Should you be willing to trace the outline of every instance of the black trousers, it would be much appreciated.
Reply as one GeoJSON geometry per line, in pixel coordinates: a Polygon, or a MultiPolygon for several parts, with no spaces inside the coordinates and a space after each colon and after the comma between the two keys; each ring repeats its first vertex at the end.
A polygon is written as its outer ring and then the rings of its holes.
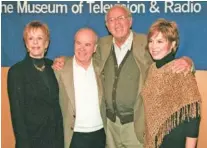
{"type": "Polygon", "coordinates": [[[94,132],[86,133],[74,132],[70,146],[70,148],[105,148],[106,144],[106,137],[104,129],[103,128],[99,130],[94,132]]]}

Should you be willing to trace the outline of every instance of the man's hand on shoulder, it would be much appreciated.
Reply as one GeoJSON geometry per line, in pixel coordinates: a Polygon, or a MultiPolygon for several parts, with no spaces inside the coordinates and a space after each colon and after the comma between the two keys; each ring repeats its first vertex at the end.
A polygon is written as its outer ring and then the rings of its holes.
{"type": "Polygon", "coordinates": [[[188,57],[181,57],[181,58],[174,60],[172,67],[172,71],[175,73],[182,73],[183,71],[184,75],[185,75],[190,72],[191,72],[192,66],[193,68],[193,63],[192,59],[191,59],[188,57]]]}
{"type": "Polygon", "coordinates": [[[55,70],[58,71],[63,69],[65,64],[65,59],[66,61],[65,56],[61,56],[59,57],[58,57],[54,59],[52,67],[54,71],[55,70]]]}

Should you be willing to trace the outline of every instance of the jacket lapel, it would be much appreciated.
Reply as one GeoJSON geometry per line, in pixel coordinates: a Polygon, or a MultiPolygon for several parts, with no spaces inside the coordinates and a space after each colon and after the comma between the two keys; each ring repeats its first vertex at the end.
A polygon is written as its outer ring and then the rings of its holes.
{"type": "Polygon", "coordinates": [[[102,83],[100,77],[100,72],[99,74],[100,70],[95,60],[93,60],[93,65],[96,78],[98,93],[99,101],[99,105],[101,105],[101,102],[103,94],[102,88],[103,90],[102,86],[102,83]]]}
{"type": "Polygon", "coordinates": [[[144,46],[141,42],[141,45],[139,39],[137,39],[137,36],[136,38],[135,33],[133,33],[133,44],[132,42],[133,50],[132,48],[133,55],[138,66],[139,66],[139,63],[143,61],[140,61],[139,57],[143,55],[140,55],[144,52],[139,52],[139,51],[141,47],[139,47],[143,45],[144,46]]]}
{"type": "Polygon", "coordinates": [[[61,73],[61,80],[65,87],[66,92],[68,96],[68,97],[64,97],[68,100],[66,100],[66,102],[71,103],[74,113],[75,113],[75,96],[73,78],[73,58],[70,58],[67,62],[65,66],[65,68],[61,73]],[[70,98],[68,99],[66,98],[70,98]],[[71,102],[68,102],[69,101],[71,102]]]}
{"type": "Polygon", "coordinates": [[[111,48],[113,44],[112,41],[112,37],[111,37],[105,42],[107,43],[100,45],[102,46],[100,50],[102,51],[100,51],[101,53],[102,58],[101,56],[100,72],[102,72],[104,68],[104,66],[108,58],[111,51],[111,48]]]}

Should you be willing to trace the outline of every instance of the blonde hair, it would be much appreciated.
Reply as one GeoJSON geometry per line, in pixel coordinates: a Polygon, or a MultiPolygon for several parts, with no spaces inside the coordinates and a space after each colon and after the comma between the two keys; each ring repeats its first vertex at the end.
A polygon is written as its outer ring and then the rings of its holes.
{"type": "Polygon", "coordinates": [[[172,21],[169,21],[165,19],[161,18],[162,19],[159,19],[152,24],[149,30],[147,38],[148,40],[148,44],[150,39],[154,34],[161,33],[162,33],[162,34],[168,41],[172,43],[174,40],[175,42],[175,46],[173,50],[175,52],[177,50],[179,43],[179,35],[178,28],[176,22],[172,21]]]}
{"type": "Polygon", "coordinates": [[[29,31],[33,30],[38,29],[38,28],[42,30],[46,36],[46,38],[49,42],[50,38],[50,34],[49,29],[47,24],[42,23],[39,21],[33,21],[29,23],[25,26],[23,33],[23,35],[24,43],[26,41],[28,34],[29,31]]]}

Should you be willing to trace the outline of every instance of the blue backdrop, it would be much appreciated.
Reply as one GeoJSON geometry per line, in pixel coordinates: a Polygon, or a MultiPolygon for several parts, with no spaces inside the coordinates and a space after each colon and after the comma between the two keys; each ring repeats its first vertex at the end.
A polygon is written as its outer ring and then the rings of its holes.
{"type": "MultiPolygon", "coordinates": [[[[1,29],[1,36],[2,66],[10,66],[23,59],[25,55],[26,51],[24,46],[23,37],[23,30],[25,25],[29,22],[33,20],[39,20],[43,22],[47,23],[50,29],[51,37],[51,41],[48,52],[47,57],[53,59],[58,56],[63,55],[73,55],[73,41],[74,35],[77,30],[82,27],[90,27],[94,29],[100,37],[104,36],[108,34],[104,21],[105,12],[95,13],[95,11],[90,13],[89,3],[83,2],[83,11],[80,13],[75,14],[75,13],[71,11],[72,6],[79,5],[80,1],[74,2],[61,2],[55,1],[51,2],[45,1],[31,2],[31,1],[27,4],[41,4],[39,5],[45,4],[49,5],[56,4],[60,4],[67,5],[68,9],[67,13],[17,13],[17,2],[2,2],[2,4],[7,5],[13,5],[13,12],[11,13],[5,12],[5,8],[2,7],[2,11],[1,20],[2,24],[1,29]]],[[[133,13],[133,24],[132,29],[137,32],[143,33],[147,33],[149,27],[156,19],[161,18],[165,18],[169,20],[173,20],[177,22],[179,28],[180,34],[180,44],[179,49],[177,53],[177,57],[184,56],[188,56],[192,58],[195,64],[196,69],[203,70],[207,70],[207,49],[206,45],[207,41],[207,2],[175,2],[174,3],[178,11],[178,5],[182,6],[187,9],[187,3],[192,6],[198,9],[198,6],[195,7],[195,4],[197,3],[201,6],[201,10],[198,12],[189,12],[185,13],[184,10],[178,13],[176,10],[173,12],[164,12],[165,2],[157,2],[157,5],[159,8],[160,13],[154,13],[148,9],[152,6],[151,2],[140,2],[132,1],[130,2],[119,2],[122,3],[127,4],[130,6],[134,5],[138,5],[142,3],[145,5],[145,12],[133,13]],[[186,6],[184,7],[184,3],[186,6]]],[[[104,1],[103,5],[120,3],[116,1],[110,2],[104,1]]],[[[94,2],[99,6],[101,6],[101,2],[94,2]]]]}

